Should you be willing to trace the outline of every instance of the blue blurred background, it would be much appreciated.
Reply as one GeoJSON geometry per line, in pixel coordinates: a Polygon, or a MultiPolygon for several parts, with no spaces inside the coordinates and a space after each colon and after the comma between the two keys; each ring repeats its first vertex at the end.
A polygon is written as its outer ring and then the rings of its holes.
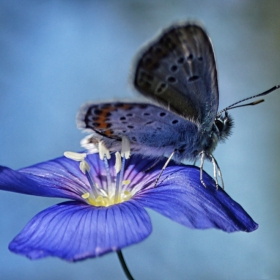
{"type": "MultiPolygon", "coordinates": [[[[75,127],[75,116],[80,105],[89,100],[99,100],[133,98],[137,95],[129,87],[128,78],[133,57],[141,45],[153,37],[162,28],[177,20],[196,19],[202,21],[213,41],[218,67],[220,95],[220,109],[245,97],[261,92],[280,82],[280,1],[217,0],[213,1],[191,0],[100,1],[60,0],[51,1],[19,0],[0,0],[0,164],[16,169],[60,156],[67,150],[80,150],[79,141],[83,135],[75,127]]],[[[228,141],[217,148],[215,155],[223,172],[227,192],[244,207],[259,225],[259,229],[252,233],[240,233],[228,234],[214,230],[201,231],[187,229],[151,211],[154,230],[148,239],[123,251],[129,267],[136,279],[280,279],[280,225],[279,221],[280,177],[279,167],[280,109],[280,90],[266,97],[266,102],[254,107],[241,108],[231,112],[235,120],[234,132],[228,141]]],[[[54,258],[32,261],[8,251],[8,244],[12,239],[36,213],[61,200],[19,195],[1,191],[0,196],[0,279],[125,279],[115,254],[109,254],[97,259],[92,259],[73,264],[54,258]]],[[[212,175],[212,166],[207,164],[207,169],[212,175]]]]}

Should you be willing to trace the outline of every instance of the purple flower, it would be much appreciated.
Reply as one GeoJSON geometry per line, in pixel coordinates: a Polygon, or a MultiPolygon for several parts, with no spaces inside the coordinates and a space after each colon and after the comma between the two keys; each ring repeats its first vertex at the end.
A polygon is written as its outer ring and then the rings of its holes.
{"type": "Polygon", "coordinates": [[[123,168],[117,175],[114,167],[115,159],[107,160],[108,165],[99,159],[98,153],[86,156],[86,162],[82,159],[74,160],[64,157],[59,158],[15,171],[5,167],[0,167],[0,189],[8,191],[40,196],[65,198],[71,200],[50,207],[37,214],[13,240],[9,245],[9,249],[16,253],[22,254],[32,259],[36,259],[48,256],[55,256],[70,261],[78,261],[86,258],[99,256],[139,242],[148,237],[152,230],[151,222],[145,207],[150,208],[171,219],[189,228],[204,229],[213,228],[220,229],[226,232],[243,231],[249,232],[257,229],[257,225],[238,203],[232,200],[220,187],[217,191],[214,180],[204,172],[203,176],[207,189],[200,183],[200,169],[194,166],[180,165],[171,162],[164,171],[158,182],[157,186],[154,185],[163,165],[165,160],[159,162],[153,166],[154,160],[145,159],[135,155],[123,162],[123,168]]]}

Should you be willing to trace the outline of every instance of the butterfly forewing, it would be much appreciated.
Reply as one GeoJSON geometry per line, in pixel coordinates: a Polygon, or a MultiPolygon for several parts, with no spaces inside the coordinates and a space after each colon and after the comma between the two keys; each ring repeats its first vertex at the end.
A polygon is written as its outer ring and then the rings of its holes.
{"type": "Polygon", "coordinates": [[[216,68],[214,55],[211,42],[204,30],[198,25],[186,23],[185,24],[173,26],[164,32],[142,52],[136,66],[134,82],[135,87],[144,95],[161,104],[166,108],[185,118],[202,124],[205,130],[210,130],[217,113],[218,107],[218,92],[216,68]]]}

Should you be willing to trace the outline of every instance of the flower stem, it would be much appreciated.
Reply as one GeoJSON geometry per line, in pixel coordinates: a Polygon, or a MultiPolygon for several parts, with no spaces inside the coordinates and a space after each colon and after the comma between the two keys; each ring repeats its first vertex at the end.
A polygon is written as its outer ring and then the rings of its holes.
{"type": "Polygon", "coordinates": [[[127,279],[131,280],[135,280],[134,279],[131,274],[127,266],[125,261],[121,250],[118,250],[117,253],[118,257],[122,267],[127,278],[127,279]]]}

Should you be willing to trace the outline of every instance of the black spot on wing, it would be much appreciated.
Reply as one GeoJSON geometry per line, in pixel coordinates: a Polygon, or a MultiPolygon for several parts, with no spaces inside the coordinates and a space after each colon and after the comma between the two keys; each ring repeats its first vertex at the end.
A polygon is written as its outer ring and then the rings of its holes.
{"type": "Polygon", "coordinates": [[[199,76],[195,75],[194,76],[190,76],[188,79],[189,82],[191,82],[195,81],[199,79],[199,76]]]}

